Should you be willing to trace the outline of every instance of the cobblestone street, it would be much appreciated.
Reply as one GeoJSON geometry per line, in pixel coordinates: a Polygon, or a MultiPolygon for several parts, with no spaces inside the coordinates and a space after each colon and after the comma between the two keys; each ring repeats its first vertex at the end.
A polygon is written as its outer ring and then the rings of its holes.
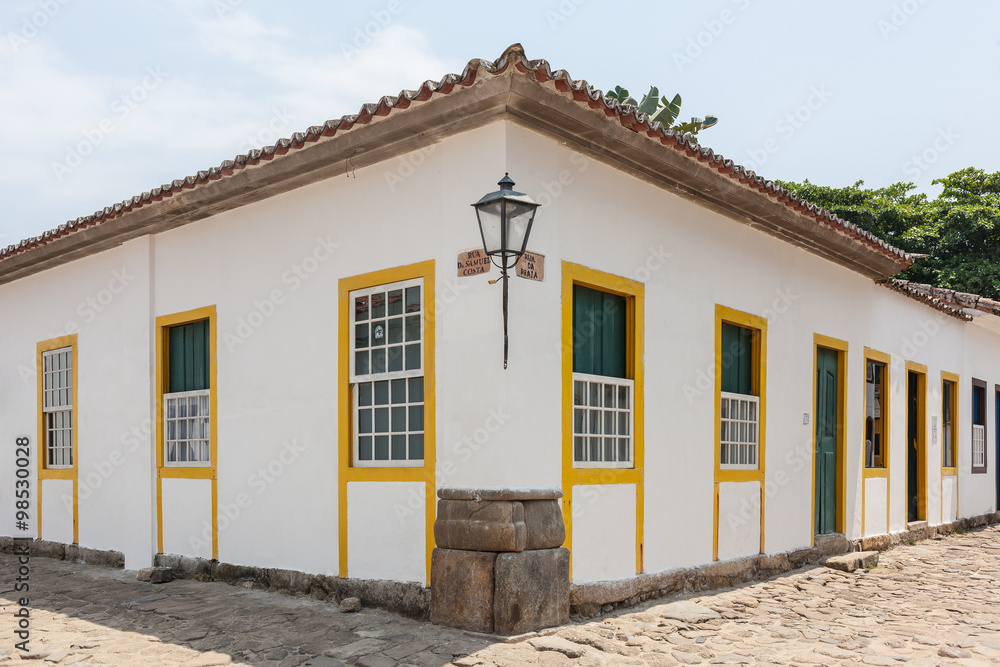
{"type": "Polygon", "coordinates": [[[342,614],[336,604],[213,583],[178,581],[157,585],[135,581],[135,573],[40,558],[31,560],[31,652],[25,655],[14,649],[13,604],[16,557],[0,553],[0,662],[19,665],[219,665],[232,664],[330,667],[345,664],[381,667],[397,665],[439,666],[588,665],[860,664],[877,666],[984,665],[1000,663],[1000,527],[904,546],[882,554],[877,568],[848,573],[817,566],[748,586],[690,598],[686,603],[663,599],[606,618],[573,624],[514,643],[501,643],[370,609],[342,614]]]}

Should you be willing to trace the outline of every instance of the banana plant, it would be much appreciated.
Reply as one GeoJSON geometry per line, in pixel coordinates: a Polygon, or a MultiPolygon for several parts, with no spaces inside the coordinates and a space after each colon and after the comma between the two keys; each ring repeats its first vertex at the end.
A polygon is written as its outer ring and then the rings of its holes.
{"type": "Polygon", "coordinates": [[[638,103],[630,94],[628,90],[616,85],[615,88],[606,92],[605,97],[616,100],[622,105],[635,108],[640,112],[649,115],[651,120],[661,122],[664,126],[686,135],[696,136],[699,131],[710,128],[718,123],[718,118],[709,114],[703,118],[692,117],[690,121],[685,123],[676,123],[682,102],[681,96],[677,94],[670,100],[666,97],[660,97],[657,86],[652,86],[647,94],[638,103]]]}

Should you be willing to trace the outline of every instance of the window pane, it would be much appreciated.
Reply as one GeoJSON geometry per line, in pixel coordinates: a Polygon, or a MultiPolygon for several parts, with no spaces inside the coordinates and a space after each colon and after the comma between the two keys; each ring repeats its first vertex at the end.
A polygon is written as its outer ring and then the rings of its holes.
{"type": "Polygon", "coordinates": [[[601,412],[598,410],[590,410],[589,414],[590,418],[589,423],[589,433],[594,434],[598,434],[602,433],[601,428],[601,412]]]}
{"type": "Polygon", "coordinates": [[[386,352],[388,360],[387,367],[387,371],[392,372],[401,371],[403,366],[403,350],[402,346],[393,346],[388,348],[386,352]]]}
{"type": "Polygon", "coordinates": [[[359,384],[358,389],[359,405],[364,406],[372,405],[372,389],[373,383],[369,382],[359,384]]]}
{"type": "Polygon", "coordinates": [[[420,310],[421,299],[419,286],[415,286],[406,288],[406,313],[415,312],[420,310]]]}
{"type": "Polygon", "coordinates": [[[597,462],[602,461],[601,454],[601,437],[590,437],[590,461],[594,461],[597,462]]]}
{"type": "Polygon", "coordinates": [[[396,290],[392,290],[388,292],[388,315],[392,316],[395,315],[401,315],[403,311],[403,292],[400,288],[396,290]]]}
{"type": "Polygon", "coordinates": [[[389,408],[375,408],[375,431],[379,433],[385,433],[389,432],[389,408]]]}
{"type": "Polygon", "coordinates": [[[394,318],[389,320],[387,325],[388,329],[388,343],[391,344],[403,343],[403,318],[394,318]]]}
{"type": "Polygon", "coordinates": [[[622,409],[630,409],[630,403],[629,388],[626,386],[619,386],[619,394],[618,407],[622,409]]]}
{"type": "Polygon", "coordinates": [[[615,461],[616,440],[613,438],[604,438],[604,461],[609,462],[615,461]]]}
{"type": "Polygon", "coordinates": [[[406,414],[407,410],[405,406],[393,406],[391,409],[391,430],[394,432],[406,431],[406,414]]]}
{"type": "Polygon", "coordinates": [[[574,437],[574,460],[580,462],[585,461],[586,443],[586,438],[582,437],[574,437]]]}
{"type": "Polygon", "coordinates": [[[582,381],[574,381],[574,405],[586,405],[586,383],[582,381]]]}
{"type": "Polygon", "coordinates": [[[377,293],[372,295],[371,296],[371,318],[381,318],[385,316],[385,293],[377,293]]]}
{"type": "Polygon", "coordinates": [[[355,298],[355,320],[360,322],[368,319],[369,313],[369,296],[363,296],[355,298]]]}
{"type": "Polygon", "coordinates": [[[390,401],[389,397],[390,385],[389,381],[383,381],[378,381],[374,383],[374,389],[375,405],[388,405],[390,401]]]}
{"type": "Polygon", "coordinates": [[[617,433],[620,435],[629,435],[629,427],[628,420],[629,414],[625,412],[619,412],[618,415],[618,426],[617,433]]]}
{"type": "Polygon", "coordinates": [[[418,342],[417,344],[412,344],[406,345],[406,370],[416,370],[421,368],[421,346],[418,342]]]}
{"type": "Polygon", "coordinates": [[[391,380],[391,399],[392,403],[406,403],[406,380],[404,379],[391,380]]]}
{"type": "Polygon", "coordinates": [[[407,457],[407,436],[404,434],[391,435],[391,460],[405,460],[407,457]]]}
{"type": "Polygon", "coordinates": [[[374,346],[385,345],[386,341],[386,324],[385,319],[371,322],[371,345],[374,346]]]}
{"type": "Polygon", "coordinates": [[[369,354],[367,350],[355,352],[355,375],[367,375],[371,372],[369,364],[369,354]]]}
{"type": "Polygon", "coordinates": [[[416,341],[420,339],[420,315],[415,315],[413,316],[409,316],[405,318],[405,338],[407,342],[416,341]]]}
{"type": "Polygon", "coordinates": [[[630,460],[628,446],[630,441],[626,438],[619,438],[618,443],[619,443],[618,460],[621,461],[626,461],[630,460]]]}
{"type": "Polygon", "coordinates": [[[375,437],[374,460],[389,460],[389,435],[377,435],[375,437]]]}
{"type": "Polygon", "coordinates": [[[423,411],[424,409],[422,405],[409,406],[409,431],[421,431],[424,429],[423,418],[423,411]]]}
{"type": "Polygon", "coordinates": [[[604,387],[604,407],[615,407],[615,399],[616,395],[615,386],[607,383],[604,387]]]}
{"type": "Polygon", "coordinates": [[[424,438],[423,434],[413,434],[409,436],[409,460],[422,460],[424,457],[424,438]]]}
{"type": "Polygon", "coordinates": [[[614,435],[616,432],[616,424],[615,413],[610,411],[604,412],[604,429],[603,433],[607,435],[614,435]]]}
{"type": "Polygon", "coordinates": [[[372,409],[363,409],[359,411],[359,425],[358,423],[359,433],[371,433],[373,425],[372,420],[372,409]]]}
{"type": "Polygon", "coordinates": [[[589,383],[589,405],[594,406],[601,406],[602,402],[601,400],[600,383],[589,383]]]}
{"type": "Polygon", "coordinates": [[[423,402],[424,398],[423,391],[423,377],[417,377],[408,379],[409,399],[410,403],[423,402]]]}
{"type": "Polygon", "coordinates": [[[369,344],[369,324],[357,324],[355,328],[355,348],[367,348],[369,344]]]}
{"type": "Polygon", "coordinates": [[[574,410],[574,432],[577,433],[582,434],[586,433],[586,410],[578,408],[574,410]]]}
{"type": "Polygon", "coordinates": [[[371,373],[380,373],[385,372],[386,368],[385,348],[377,348],[372,350],[371,355],[371,373]]]}
{"type": "Polygon", "coordinates": [[[372,436],[361,436],[359,439],[359,460],[372,460],[373,451],[372,450],[372,436]]]}

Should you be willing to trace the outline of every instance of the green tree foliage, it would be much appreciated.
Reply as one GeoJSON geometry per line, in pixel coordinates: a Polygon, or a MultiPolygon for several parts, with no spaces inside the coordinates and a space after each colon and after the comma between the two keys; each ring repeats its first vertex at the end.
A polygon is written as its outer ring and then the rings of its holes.
{"type": "Polygon", "coordinates": [[[989,174],[980,169],[968,168],[932,182],[943,186],[943,190],[934,200],[914,191],[913,183],[897,183],[884,188],[865,189],[861,180],[849,187],[837,188],[814,185],[807,180],[803,183],[781,183],[799,196],[877,235],[907,252],[929,255],[916,261],[900,278],[984,296],[1000,300],[1000,172],[989,174]]]}
{"type": "Polygon", "coordinates": [[[718,123],[718,119],[714,116],[709,115],[704,118],[692,117],[688,123],[676,123],[682,102],[681,97],[678,93],[670,100],[665,97],[660,97],[658,88],[653,86],[639,103],[630,95],[628,90],[616,85],[615,88],[604,93],[606,98],[617,100],[622,105],[634,107],[640,112],[648,114],[651,120],[661,122],[667,127],[681,133],[696,136],[699,131],[712,127],[718,123]]]}

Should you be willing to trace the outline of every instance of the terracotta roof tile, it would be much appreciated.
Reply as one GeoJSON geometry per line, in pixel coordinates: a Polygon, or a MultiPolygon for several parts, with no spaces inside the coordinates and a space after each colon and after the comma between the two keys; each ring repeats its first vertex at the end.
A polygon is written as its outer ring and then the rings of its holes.
{"type": "Polygon", "coordinates": [[[993,310],[991,305],[999,303],[974,295],[956,292],[952,290],[937,288],[930,285],[917,283],[896,279],[888,279],[880,283],[887,288],[903,294],[959,319],[970,322],[974,317],[963,311],[963,308],[977,309],[995,315],[1000,314],[1000,309],[993,310]]]}

